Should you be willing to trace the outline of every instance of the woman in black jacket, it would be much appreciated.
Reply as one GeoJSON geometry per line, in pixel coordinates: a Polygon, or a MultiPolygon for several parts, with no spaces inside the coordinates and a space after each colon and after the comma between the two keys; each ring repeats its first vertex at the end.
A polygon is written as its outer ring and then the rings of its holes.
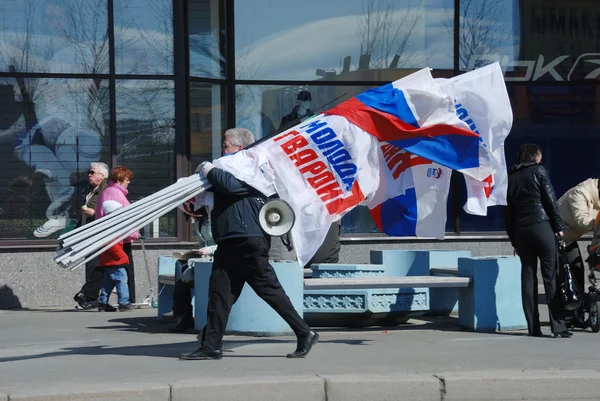
{"type": "Polygon", "coordinates": [[[536,144],[525,144],[520,148],[517,158],[517,163],[509,170],[507,201],[505,216],[506,229],[511,242],[522,263],[521,282],[523,306],[530,336],[539,337],[543,336],[540,325],[538,305],[537,301],[538,297],[537,262],[539,258],[549,311],[551,328],[555,337],[567,338],[572,336],[565,326],[563,305],[557,291],[558,277],[557,237],[562,236],[563,224],[558,212],[555,194],[546,169],[541,163],[542,153],[536,144]]]}

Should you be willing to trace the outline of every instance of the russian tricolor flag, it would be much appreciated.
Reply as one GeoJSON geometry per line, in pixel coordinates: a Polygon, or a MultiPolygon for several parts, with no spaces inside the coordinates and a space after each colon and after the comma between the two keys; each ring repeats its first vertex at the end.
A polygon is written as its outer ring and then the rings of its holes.
{"type": "Polygon", "coordinates": [[[443,238],[446,218],[446,207],[451,169],[456,170],[479,181],[486,179],[494,170],[493,159],[478,133],[470,129],[468,124],[457,116],[453,97],[442,90],[432,77],[429,69],[423,69],[391,84],[367,91],[325,112],[276,135],[247,150],[243,150],[228,158],[214,161],[215,165],[228,171],[257,189],[273,187],[280,197],[288,202],[295,212],[296,220],[292,233],[298,261],[304,265],[315,253],[323,241],[331,224],[357,206],[368,206],[380,228],[390,235],[399,235],[443,238]]]}
{"type": "Polygon", "coordinates": [[[478,180],[485,180],[493,171],[490,152],[486,148],[479,135],[471,130],[468,125],[456,116],[453,99],[442,91],[431,75],[429,69],[424,69],[394,82],[365,92],[329,110],[325,114],[342,116],[355,125],[377,138],[431,161],[461,172],[478,180]]]}

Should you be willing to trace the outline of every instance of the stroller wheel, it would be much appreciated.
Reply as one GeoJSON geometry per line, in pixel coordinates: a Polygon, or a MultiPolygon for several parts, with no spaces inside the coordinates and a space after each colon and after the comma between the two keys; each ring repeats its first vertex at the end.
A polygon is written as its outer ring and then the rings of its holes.
{"type": "Polygon", "coordinates": [[[599,313],[598,302],[594,301],[591,301],[589,307],[589,325],[591,329],[594,333],[596,333],[600,332],[600,322],[599,313]]]}
{"type": "Polygon", "coordinates": [[[588,311],[587,302],[584,300],[579,308],[573,310],[571,317],[566,317],[565,322],[568,328],[574,328],[585,329],[589,327],[589,315],[588,311]]]}
{"type": "Polygon", "coordinates": [[[154,308],[158,308],[158,301],[157,297],[153,297],[151,301],[151,306],[154,308]]]}

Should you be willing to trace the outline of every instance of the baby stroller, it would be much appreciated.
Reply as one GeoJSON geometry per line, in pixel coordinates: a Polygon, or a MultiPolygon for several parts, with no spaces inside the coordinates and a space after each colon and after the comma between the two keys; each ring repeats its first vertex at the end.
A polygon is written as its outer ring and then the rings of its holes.
{"type": "MultiPolygon", "coordinates": [[[[589,285],[586,292],[581,292],[581,303],[580,307],[573,311],[573,317],[566,322],[572,326],[582,328],[589,328],[595,333],[600,332],[600,318],[599,314],[600,304],[600,288],[598,284],[595,272],[600,272],[600,212],[599,212],[594,223],[594,230],[592,242],[587,248],[589,256],[585,261],[587,266],[587,278],[589,285]]],[[[579,278],[579,288],[584,289],[585,283],[581,282],[585,273],[580,271],[579,278]]]]}

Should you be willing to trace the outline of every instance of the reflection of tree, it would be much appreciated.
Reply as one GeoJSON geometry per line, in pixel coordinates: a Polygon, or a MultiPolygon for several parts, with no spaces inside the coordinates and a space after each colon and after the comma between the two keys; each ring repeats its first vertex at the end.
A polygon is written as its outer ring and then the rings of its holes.
{"type": "Polygon", "coordinates": [[[163,0],[142,1],[143,7],[137,2],[131,2],[127,0],[115,1],[115,15],[119,16],[115,26],[115,42],[119,73],[138,74],[168,74],[173,72],[173,15],[172,2],[163,0]]]}
{"type": "Polygon", "coordinates": [[[221,78],[225,76],[224,63],[225,65],[225,58],[221,53],[221,49],[219,37],[215,34],[211,32],[203,32],[201,33],[193,33],[189,35],[189,44],[191,57],[190,62],[191,75],[203,77],[216,78],[221,78]],[[193,57],[194,54],[200,57],[193,57]]]}
{"type": "MultiPolygon", "coordinates": [[[[2,20],[4,51],[0,52],[0,59],[11,72],[86,73],[90,74],[107,73],[109,61],[108,50],[107,8],[105,0],[55,0],[43,2],[43,7],[38,8],[39,0],[23,0],[10,7],[10,15],[18,20],[19,32],[8,28],[9,24],[15,25],[14,21],[8,22],[5,16],[2,20]],[[49,10],[61,14],[60,23],[52,22],[50,17],[57,19],[57,15],[49,15],[49,10]],[[40,17],[45,18],[46,24],[39,24],[40,17]]],[[[85,108],[84,112],[88,118],[87,125],[101,135],[104,133],[101,109],[107,110],[107,105],[101,105],[108,97],[99,80],[33,79],[17,79],[21,98],[24,103],[36,103],[37,114],[51,110],[67,115],[73,112],[73,104],[85,108]],[[83,97],[87,100],[80,104],[83,97]]],[[[26,126],[31,127],[34,113],[25,112],[26,126]]]]}
{"type": "MultiPolygon", "coordinates": [[[[124,138],[126,143],[139,141],[145,137],[150,138],[150,142],[154,145],[163,145],[172,146],[174,142],[174,86],[172,81],[159,80],[153,81],[127,81],[117,81],[117,115],[121,121],[129,118],[149,122],[150,125],[143,135],[138,137],[124,138]]],[[[125,154],[135,151],[135,146],[125,146],[120,153],[125,154]]]]}
{"type": "MultiPolygon", "coordinates": [[[[236,88],[236,120],[243,123],[245,128],[250,129],[256,135],[258,135],[258,126],[252,122],[260,120],[259,116],[263,102],[263,93],[270,86],[264,85],[241,85],[236,88]]],[[[236,51],[235,64],[235,75],[237,79],[244,80],[250,80],[255,79],[262,65],[253,63],[251,56],[253,49],[253,45],[249,44],[236,51]]]]}
{"type": "MultiPolygon", "coordinates": [[[[461,0],[460,5],[459,59],[460,61],[460,67],[470,69],[478,67],[477,61],[491,60],[493,56],[496,56],[501,48],[506,45],[508,28],[505,18],[504,0],[461,0]]],[[[452,30],[451,26],[447,27],[452,30]]]]}
{"type": "MultiPolygon", "coordinates": [[[[170,74],[173,70],[173,16],[172,1],[164,0],[131,1],[127,0],[115,1],[115,15],[119,17],[115,24],[115,42],[118,73],[137,74],[170,74]]],[[[131,80],[118,80],[116,83],[118,99],[116,107],[119,121],[128,118],[149,122],[151,126],[151,132],[145,132],[144,138],[150,138],[153,145],[172,145],[174,141],[174,86],[172,81],[156,80],[137,81],[133,87],[131,80]]],[[[122,146],[121,153],[125,154],[134,150],[136,146],[122,146]]],[[[126,138],[128,144],[130,140],[135,144],[143,139],[142,136],[126,138]]]]}
{"type": "MultiPolygon", "coordinates": [[[[109,62],[107,16],[107,5],[105,0],[63,0],[61,3],[65,10],[66,16],[66,25],[58,32],[66,44],[65,48],[69,51],[69,56],[74,58],[68,61],[72,64],[66,66],[72,71],[57,71],[55,66],[54,72],[79,72],[93,74],[108,72],[109,62]]],[[[61,49],[51,49],[60,53],[61,49]]]]}
{"type": "Polygon", "coordinates": [[[362,6],[362,13],[359,17],[358,28],[358,33],[361,55],[370,55],[370,68],[385,68],[391,65],[407,65],[415,56],[408,53],[409,40],[414,31],[422,21],[422,10],[421,6],[411,7],[410,0],[402,7],[399,0],[364,0],[362,6]]]}
{"type": "Polygon", "coordinates": [[[40,58],[34,56],[36,50],[40,49],[42,45],[39,37],[34,35],[35,22],[36,0],[23,0],[15,5],[17,12],[23,16],[23,20],[19,25],[24,27],[24,34],[14,34],[13,29],[9,28],[9,23],[6,18],[6,13],[2,19],[1,30],[3,34],[3,49],[0,53],[0,61],[4,69],[11,64],[17,72],[41,70],[43,66],[40,58]]]}

